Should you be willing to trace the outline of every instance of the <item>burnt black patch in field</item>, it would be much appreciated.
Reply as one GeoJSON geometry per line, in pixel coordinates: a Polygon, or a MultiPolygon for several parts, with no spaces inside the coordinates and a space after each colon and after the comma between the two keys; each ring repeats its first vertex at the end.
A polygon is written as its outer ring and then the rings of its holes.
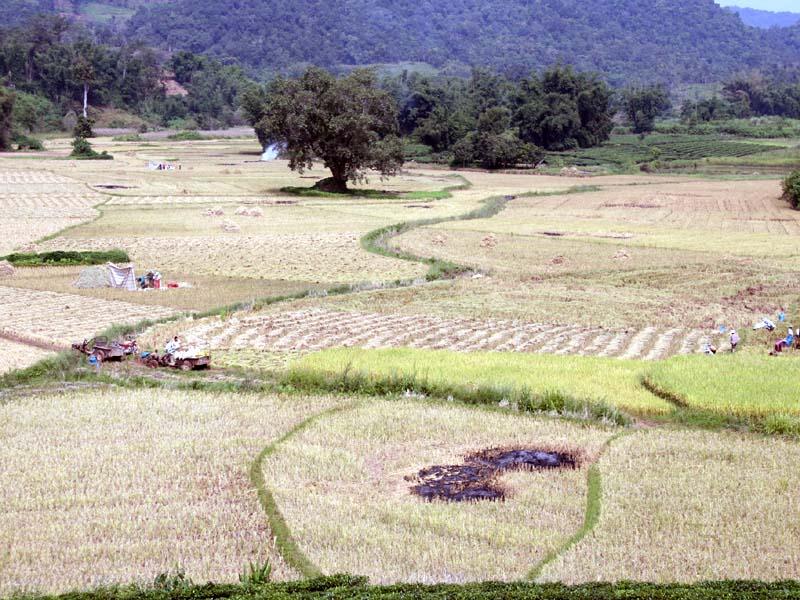
{"type": "Polygon", "coordinates": [[[410,491],[428,501],[441,500],[452,502],[464,502],[489,500],[494,501],[505,500],[508,491],[498,483],[498,478],[507,471],[524,470],[576,469],[580,462],[577,455],[547,450],[524,448],[496,448],[478,452],[467,456],[463,465],[440,465],[429,467],[406,479],[415,482],[410,491]]]}
{"type": "Polygon", "coordinates": [[[138,186],[131,186],[112,184],[107,184],[99,185],[100,184],[93,186],[101,189],[113,190],[132,189],[136,189],[138,186]]]}

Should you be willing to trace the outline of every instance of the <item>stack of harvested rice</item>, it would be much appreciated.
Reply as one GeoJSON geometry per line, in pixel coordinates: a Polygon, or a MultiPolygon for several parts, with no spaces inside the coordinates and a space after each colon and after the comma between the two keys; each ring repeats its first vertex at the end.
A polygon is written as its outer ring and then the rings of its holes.
{"type": "Polygon", "coordinates": [[[224,210],[220,207],[211,207],[213,208],[209,208],[204,212],[204,216],[220,216],[224,215],[224,210]]]}
{"type": "Polygon", "coordinates": [[[240,216],[259,217],[263,216],[263,210],[259,207],[250,207],[240,206],[235,212],[236,215],[240,216]]]}
{"type": "Polygon", "coordinates": [[[496,237],[494,234],[490,234],[486,236],[481,240],[481,247],[490,249],[496,247],[498,242],[496,237]]]}
{"type": "Polygon", "coordinates": [[[14,276],[16,270],[10,262],[3,260],[5,261],[0,261],[0,278],[9,277],[14,276]]]}
{"type": "Polygon", "coordinates": [[[73,287],[80,289],[94,289],[110,287],[110,277],[108,268],[104,266],[87,267],[81,271],[78,277],[73,284],[73,287]]]}
{"type": "Polygon", "coordinates": [[[240,226],[234,222],[226,219],[222,222],[221,227],[225,232],[234,233],[240,231],[240,226]]]}

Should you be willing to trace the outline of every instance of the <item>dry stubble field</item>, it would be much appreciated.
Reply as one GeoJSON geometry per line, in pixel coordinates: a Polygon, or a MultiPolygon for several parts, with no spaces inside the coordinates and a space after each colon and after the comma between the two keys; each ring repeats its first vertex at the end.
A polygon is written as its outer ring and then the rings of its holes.
{"type": "Polygon", "coordinates": [[[261,449],[306,418],[337,405],[342,399],[322,397],[292,398],[258,395],[221,395],[154,390],[144,391],[108,390],[24,398],[0,404],[0,462],[3,466],[0,490],[0,595],[18,590],[60,592],[102,585],[152,581],[157,575],[180,568],[197,581],[234,581],[250,561],[271,560],[277,579],[296,577],[275,551],[270,531],[248,475],[252,462],[261,449]]]}
{"type": "MultiPolygon", "coordinates": [[[[279,192],[282,186],[310,185],[323,171],[297,176],[282,163],[260,164],[251,141],[120,143],[98,140],[117,160],[101,165],[50,158],[3,160],[0,229],[10,252],[73,225],[35,249],[125,248],[141,268],[154,268],[196,287],[173,292],[137,293],[72,288],[78,268],[19,269],[16,276],[0,280],[0,326],[9,337],[66,344],[114,324],[316,289],[315,296],[219,317],[182,320],[152,329],[141,341],[156,347],[177,331],[198,339],[230,366],[283,368],[298,355],[314,364],[316,350],[355,347],[507,352],[580,362],[583,355],[622,358],[620,370],[646,406],[638,380],[648,361],[697,352],[719,324],[741,325],[797,301],[799,253],[792,251],[800,220],[778,202],[776,181],[709,181],[653,176],[585,178],[462,172],[472,186],[433,201],[423,194],[461,183],[449,172],[422,168],[371,186],[395,192],[422,192],[423,199],[299,198],[279,192]],[[438,224],[410,231],[391,242],[396,247],[473,266],[479,276],[327,297],[318,290],[334,284],[423,278],[426,266],[367,253],[358,242],[370,230],[407,220],[454,217],[473,210],[489,197],[518,195],[494,218],[438,224]],[[154,173],[146,168],[149,160],[179,163],[181,170],[154,173]],[[262,209],[260,218],[235,215],[238,206],[262,209]],[[239,231],[222,231],[222,219],[234,221],[239,231]],[[594,191],[566,193],[577,186],[593,186],[594,191]],[[225,215],[204,216],[218,206],[225,215]]],[[[800,578],[800,563],[792,545],[800,519],[797,441],[659,427],[626,434],[601,453],[604,442],[620,430],[445,404],[367,399],[359,408],[324,417],[284,441],[264,465],[265,479],[300,549],[325,572],[347,571],[382,581],[458,581],[523,578],[553,551],[558,555],[540,571],[542,580],[764,578],[800,578]],[[406,477],[433,463],[458,463],[468,452],[501,445],[578,449],[587,460],[576,470],[509,473],[501,478],[510,494],[505,502],[467,504],[427,503],[411,495],[406,477]],[[586,506],[600,501],[599,524],[571,549],[561,546],[582,527],[586,506]],[[588,476],[593,468],[603,480],[599,499],[593,496],[588,476]]],[[[234,581],[249,561],[271,560],[277,578],[297,577],[280,556],[246,471],[260,450],[306,418],[348,399],[111,389],[0,401],[0,459],[11,467],[0,474],[0,558],[0,594],[24,589],[52,592],[113,582],[146,581],[181,567],[196,581],[234,581]]],[[[0,351],[20,368],[44,354],[3,340],[0,351]]],[[[653,397],[659,416],[674,408],[653,397]]]]}

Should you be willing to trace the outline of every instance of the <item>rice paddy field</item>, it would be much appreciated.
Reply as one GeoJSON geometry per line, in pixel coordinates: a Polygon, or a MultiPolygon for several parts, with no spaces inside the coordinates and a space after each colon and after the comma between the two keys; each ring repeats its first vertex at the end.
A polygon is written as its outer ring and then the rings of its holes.
{"type": "Polygon", "coordinates": [[[184,287],[155,291],[75,287],[86,266],[0,267],[0,598],[129,585],[192,596],[193,584],[248,582],[257,570],[280,582],[348,572],[377,584],[500,582],[701,582],[721,580],[800,581],[800,349],[768,354],[800,317],[800,214],[780,199],[780,175],[797,160],[797,142],[657,135],[646,141],[625,138],[597,150],[558,155],[558,168],[494,173],[413,165],[388,181],[375,177],[347,197],[295,192],[326,176],[322,168],[294,174],[285,161],[261,162],[258,144],[247,136],[174,142],[161,135],[126,143],[98,137],[92,144],[116,158],[102,163],[68,160],[69,140],[50,140],[41,155],[0,155],[0,258],[15,251],[125,250],[139,275],[151,268],[184,287]],[[133,360],[96,369],[68,346],[104,332],[136,334],[141,351],[159,350],[174,336],[211,358],[210,371],[152,370],[133,360]],[[655,149],[672,163],[699,162],[685,173],[624,172],[626,163],[655,149]],[[764,316],[778,323],[773,333],[752,329],[764,316]],[[743,338],[734,354],[728,341],[731,327],[743,338]]]}
{"type": "Polygon", "coordinates": [[[3,361],[0,365],[0,375],[11,372],[15,370],[29,367],[49,356],[51,353],[34,346],[24,344],[0,338],[0,353],[3,357],[3,361]]]}

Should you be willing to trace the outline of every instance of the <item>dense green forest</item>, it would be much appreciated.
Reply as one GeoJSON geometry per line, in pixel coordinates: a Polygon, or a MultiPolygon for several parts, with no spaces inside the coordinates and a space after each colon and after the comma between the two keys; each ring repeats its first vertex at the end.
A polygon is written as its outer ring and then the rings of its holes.
{"type": "MultiPolygon", "coordinates": [[[[475,0],[426,1],[352,0],[239,0],[230,3],[213,0],[4,0],[0,5],[0,24],[19,24],[37,12],[59,12],[93,27],[97,40],[118,44],[141,38],[157,48],[213,55],[227,63],[236,61],[256,76],[278,72],[299,74],[310,63],[336,70],[374,64],[424,63],[448,73],[462,73],[475,66],[486,66],[515,77],[559,62],[573,65],[580,70],[600,72],[612,86],[658,81],[666,84],[714,82],[746,69],[793,65],[800,62],[800,26],[762,30],[744,24],[737,14],[709,0],[643,2],[635,0],[501,0],[489,4],[475,0]]],[[[742,14],[749,24],[769,16],[743,9],[742,14]]]]}
{"type": "Polygon", "coordinates": [[[60,126],[63,115],[81,112],[85,85],[90,108],[111,107],[133,113],[156,125],[184,127],[213,127],[240,123],[237,113],[239,92],[250,82],[239,67],[224,65],[210,58],[182,52],[167,57],[138,41],[117,46],[97,43],[88,31],[60,16],[37,16],[18,28],[0,29],[0,83],[16,91],[15,122],[29,131],[50,129],[60,126]],[[174,74],[174,78],[189,94],[168,95],[163,82],[168,74],[174,74]]]}
{"type": "Polygon", "coordinates": [[[325,2],[306,0],[239,0],[230,4],[211,0],[178,0],[141,9],[130,21],[130,29],[156,45],[237,58],[252,68],[270,70],[311,63],[332,68],[350,65],[419,61],[443,68],[456,64],[491,67],[511,75],[527,74],[532,68],[541,69],[560,61],[580,69],[601,72],[612,85],[628,82],[715,82],[740,70],[800,61],[800,36],[787,30],[763,31],[745,26],[737,16],[721,8],[712,0],[684,0],[680,2],[628,0],[505,0],[488,3],[476,0],[423,1],[399,0],[336,0],[325,2]]]}

